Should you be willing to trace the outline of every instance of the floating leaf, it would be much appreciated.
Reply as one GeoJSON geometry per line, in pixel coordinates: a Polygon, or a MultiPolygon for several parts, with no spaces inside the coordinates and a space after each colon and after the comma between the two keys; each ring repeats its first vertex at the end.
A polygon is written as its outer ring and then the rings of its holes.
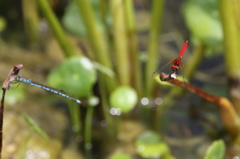
{"type": "Polygon", "coordinates": [[[216,0],[204,0],[206,1],[198,0],[186,0],[183,6],[183,12],[186,24],[188,27],[195,41],[201,42],[211,48],[220,46],[222,42],[223,38],[223,32],[221,23],[220,19],[220,15],[218,5],[218,1],[216,0]]]}
{"type": "Polygon", "coordinates": [[[168,147],[161,139],[159,135],[151,131],[148,131],[139,136],[135,144],[137,149],[138,154],[143,157],[146,158],[162,158],[163,156],[171,158],[170,151],[168,147]]]}
{"type": "Polygon", "coordinates": [[[92,92],[92,88],[94,84],[96,81],[96,73],[91,62],[88,58],[82,57],[73,57],[68,59],[58,66],[51,71],[48,77],[48,84],[53,87],[56,88],[60,89],[66,92],[67,94],[72,95],[77,97],[79,96],[84,97],[88,97],[92,92]]]}
{"type": "Polygon", "coordinates": [[[120,86],[111,93],[110,98],[110,103],[112,107],[117,108],[121,110],[121,112],[126,113],[130,111],[134,108],[137,103],[137,94],[135,90],[129,86],[120,86]]]}
{"type": "Polygon", "coordinates": [[[129,155],[121,153],[115,153],[117,154],[113,154],[110,158],[111,159],[132,159],[129,155]]]}
{"type": "Polygon", "coordinates": [[[209,146],[206,154],[204,158],[205,159],[223,159],[225,154],[225,145],[223,141],[222,140],[218,140],[216,141],[215,141],[209,146]]]}
{"type": "MultiPolygon", "coordinates": [[[[68,30],[72,33],[77,35],[84,36],[85,36],[86,32],[85,26],[77,6],[74,1],[71,1],[67,7],[65,13],[63,17],[63,24],[66,28],[68,30]]],[[[99,1],[95,0],[90,0],[90,2],[93,8],[97,22],[97,26],[99,31],[103,32],[103,30],[104,30],[101,22],[101,18],[99,14],[99,1]]]]}

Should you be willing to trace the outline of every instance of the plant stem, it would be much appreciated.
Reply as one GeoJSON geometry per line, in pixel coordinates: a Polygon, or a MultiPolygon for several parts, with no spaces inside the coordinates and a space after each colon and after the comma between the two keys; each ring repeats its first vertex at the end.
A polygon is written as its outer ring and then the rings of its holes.
{"type": "MultiPolygon", "coordinates": [[[[107,20],[108,22],[108,12],[109,14],[108,8],[108,4],[106,3],[109,3],[105,0],[101,0],[99,1],[100,11],[101,21],[103,24],[104,28],[104,32],[107,36],[109,33],[109,31],[107,31],[111,29],[108,29],[108,24],[107,20]]],[[[104,37],[107,38],[109,37],[104,37]]]]}
{"type": "Polygon", "coordinates": [[[87,111],[86,117],[85,120],[85,131],[84,136],[85,146],[86,154],[89,154],[86,156],[91,156],[90,153],[90,151],[92,147],[92,138],[91,140],[92,134],[92,123],[93,113],[94,109],[93,106],[88,106],[87,111]]]}
{"type": "Polygon", "coordinates": [[[224,34],[224,44],[225,56],[227,72],[228,76],[233,77],[240,77],[240,61],[239,63],[240,56],[239,52],[240,48],[240,44],[239,46],[240,40],[238,27],[237,25],[235,12],[233,10],[233,4],[231,1],[225,0],[220,0],[220,9],[221,13],[222,23],[224,34]]]}
{"type": "Polygon", "coordinates": [[[111,0],[110,3],[111,12],[113,23],[113,27],[114,47],[114,51],[116,59],[117,71],[120,84],[125,85],[129,85],[130,83],[130,70],[128,54],[127,45],[127,40],[125,23],[124,14],[124,9],[123,0],[111,0]]]}
{"type": "Polygon", "coordinates": [[[224,50],[225,60],[228,78],[229,88],[229,92],[230,98],[236,108],[238,113],[240,114],[240,100],[239,96],[240,92],[240,61],[239,63],[240,56],[239,52],[240,48],[240,38],[239,27],[237,23],[238,19],[236,13],[240,11],[234,11],[234,5],[233,1],[225,0],[220,0],[219,3],[223,29],[224,35],[224,50]]]}
{"type": "Polygon", "coordinates": [[[82,131],[81,122],[81,117],[80,108],[79,104],[75,103],[71,102],[73,101],[68,101],[68,106],[70,114],[72,124],[74,133],[78,136],[81,135],[81,129],[82,131]]]}
{"type": "Polygon", "coordinates": [[[202,60],[204,56],[204,52],[206,48],[206,46],[202,44],[200,44],[197,46],[196,47],[186,65],[186,69],[184,71],[184,77],[186,77],[188,79],[192,79],[192,78],[194,74],[194,73],[202,60]]]}
{"type": "Polygon", "coordinates": [[[5,96],[6,90],[7,88],[2,87],[2,92],[3,90],[2,95],[0,109],[0,159],[2,159],[2,150],[3,136],[3,122],[4,110],[5,96]]]}
{"type": "MultiPolygon", "coordinates": [[[[83,19],[89,40],[92,46],[96,60],[103,65],[108,68],[111,69],[113,68],[112,65],[110,57],[108,53],[108,50],[107,45],[104,40],[104,39],[101,34],[97,28],[97,23],[93,13],[93,11],[88,0],[75,0],[76,3],[79,9],[79,12],[81,16],[83,19]]],[[[102,74],[104,81],[108,83],[107,88],[108,86],[108,91],[110,92],[115,88],[117,84],[116,81],[116,77],[110,77],[104,74],[102,74]]]]}
{"type": "MultiPolygon", "coordinates": [[[[66,57],[69,57],[75,55],[75,51],[76,47],[71,44],[68,40],[59,22],[53,12],[47,0],[38,0],[38,3],[41,9],[43,14],[48,22],[48,23],[52,30],[57,40],[64,52],[66,57]]],[[[81,54],[80,50],[78,50],[81,54]]]]}
{"type": "Polygon", "coordinates": [[[158,54],[158,47],[160,34],[161,28],[162,17],[165,0],[153,0],[152,5],[152,9],[151,22],[150,31],[149,44],[148,42],[149,50],[148,49],[149,56],[148,61],[146,64],[146,70],[145,74],[146,80],[146,96],[149,97],[150,97],[153,89],[154,83],[152,76],[153,71],[157,68],[158,54]]]}
{"type": "Polygon", "coordinates": [[[24,22],[25,30],[28,34],[29,40],[31,43],[36,43],[39,39],[39,19],[37,9],[36,1],[28,0],[23,0],[22,3],[22,7],[24,22]]]}
{"type": "Polygon", "coordinates": [[[108,101],[106,100],[108,100],[106,92],[106,87],[104,82],[103,79],[100,78],[99,81],[100,85],[99,83],[100,87],[99,86],[101,97],[102,103],[103,113],[107,124],[108,126],[108,130],[113,131],[115,131],[116,128],[114,126],[116,125],[113,125],[113,117],[110,115],[109,110],[108,101]]]}
{"type": "Polygon", "coordinates": [[[130,58],[131,70],[135,70],[131,72],[129,76],[132,76],[133,85],[136,89],[140,98],[142,95],[142,80],[141,69],[139,59],[138,49],[137,44],[136,30],[134,14],[134,10],[133,1],[128,0],[124,0],[123,2],[125,6],[124,7],[125,16],[126,22],[126,29],[128,37],[128,42],[129,54],[130,58]]]}
{"type": "Polygon", "coordinates": [[[226,127],[231,134],[231,135],[235,137],[239,135],[240,129],[240,121],[239,117],[232,104],[227,98],[215,96],[208,93],[195,86],[188,83],[185,83],[176,79],[172,79],[168,81],[171,82],[169,83],[185,88],[190,92],[191,92],[208,101],[212,103],[215,103],[220,109],[221,116],[226,127]]]}

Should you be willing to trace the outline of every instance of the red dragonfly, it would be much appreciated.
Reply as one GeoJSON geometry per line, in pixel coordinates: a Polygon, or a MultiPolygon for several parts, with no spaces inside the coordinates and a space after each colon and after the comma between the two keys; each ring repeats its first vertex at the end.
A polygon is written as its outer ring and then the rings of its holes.
{"type": "Polygon", "coordinates": [[[156,71],[154,72],[154,76],[155,76],[157,72],[159,75],[159,71],[164,67],[170,63],[174,64],[171,66],[172,71],[173,71],[170,75],[170,77],[176,79],[177,73],[177,69],[178,71],[179,67],[183,66],[182,60],[182,56],[183,57],[188,45],[188,41],[186,41],[181,50],[178,56],[178,57],[173,60],[172,60],[166,64],[156,71]]]}

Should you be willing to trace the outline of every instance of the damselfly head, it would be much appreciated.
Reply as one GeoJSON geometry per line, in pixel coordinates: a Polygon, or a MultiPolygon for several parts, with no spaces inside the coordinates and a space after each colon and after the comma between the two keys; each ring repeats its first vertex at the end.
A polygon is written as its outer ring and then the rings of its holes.
{"type": "Polygon", "coordinates": [[[19,69],[19,70],[23,68],[23,64],[18,64],[14,66],[14,69],[19,69]]]}

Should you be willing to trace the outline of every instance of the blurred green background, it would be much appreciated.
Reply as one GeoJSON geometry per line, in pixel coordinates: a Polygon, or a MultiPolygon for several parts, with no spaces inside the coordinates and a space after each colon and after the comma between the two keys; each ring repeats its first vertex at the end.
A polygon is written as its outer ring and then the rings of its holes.
{"type": "Polygon", "coordinates": [[[184,0],[178,1],[148,0],[32,0],[12,1],[0,0],[0,81],[4,81],[10,69],[16,64],[24,64],[20,74],[24,77],[63,91],[70,96],[82,100],[82,105],[68,99],[22,83],[14,85],[6,94],[3,134],[3,158],[42,159],[168,159],[212,159],[233,158],[240,155],[239,144],[240,80],[240,11],[240,1],[216,0],[184,0]],[[168,81],[162,82],[158,79],[159,72],[171,73],[171,61],[177,57],[183,45],[188,39],[189,45],[182,60],[183,66],[177,71],[179,79],[196,86],[191,90],[174,85],[170,85],[168,81]],[[198,88],[207,92],[203,97],[198,88]]]}

